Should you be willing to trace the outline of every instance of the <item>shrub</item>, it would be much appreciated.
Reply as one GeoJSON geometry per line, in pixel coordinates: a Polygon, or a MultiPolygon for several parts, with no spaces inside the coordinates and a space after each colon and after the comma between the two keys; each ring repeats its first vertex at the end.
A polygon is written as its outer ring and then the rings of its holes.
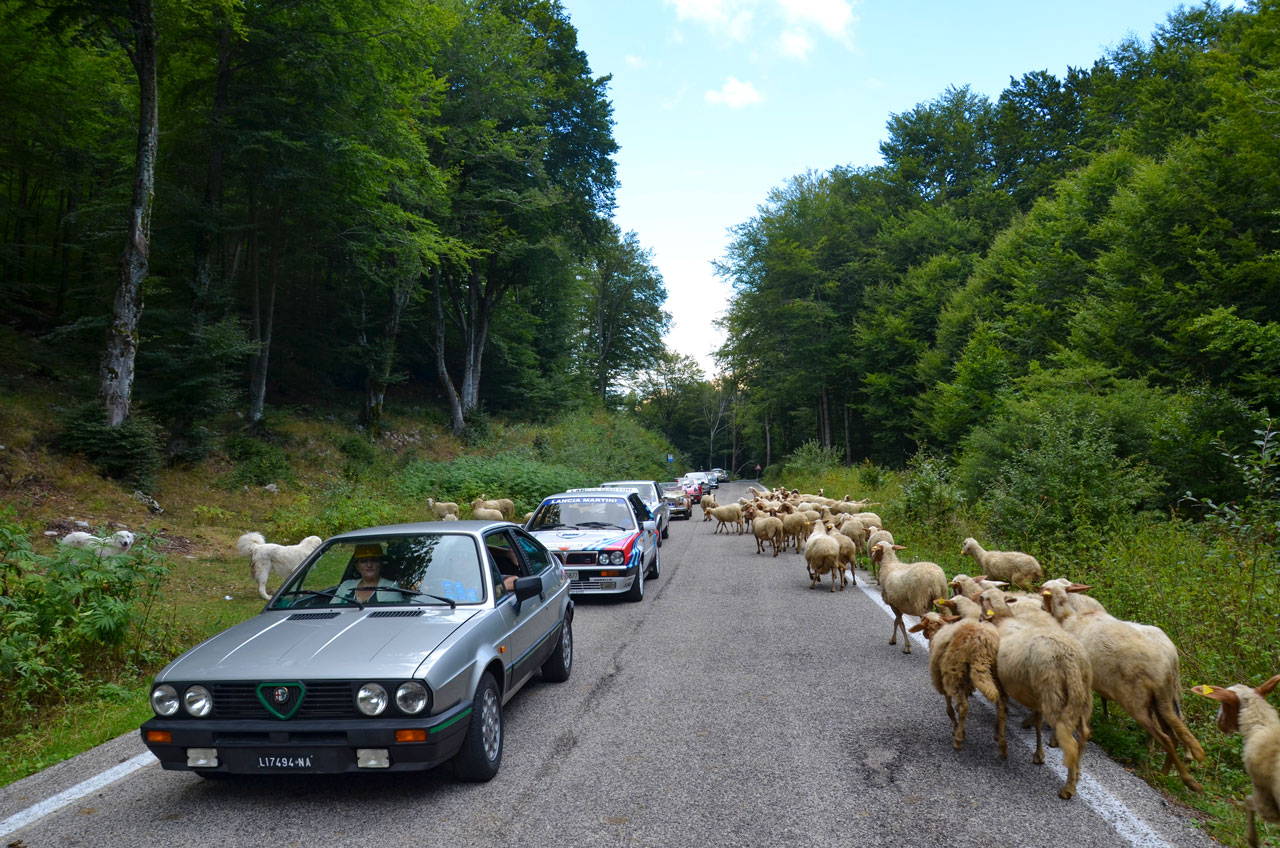
{"type": "Polygon", "coordinates": [[[162,442],[159,429],[153,421],[140,414],[131,414],[120,426],[112,427],[107,424],[104,408],[98,403],[86,403],[72,409],[63,419],[61,431],[55,441],[57,447],[65,452],[83,454],[101,474],[131,487],[149,491],[154,487],[155,475],[162,461],[162,442]]]}
{"type": "Polygon", "coordinates": [[[949,517],[963,506],[965,500],[963,495],[951,479],[951,468],[945,459],[921,452],[915,455],[908,464],[908,475],[903,487],[903,507],[907,518],[923,521],[928,524],[934,524],[949,517]]]}
{"type": "Polygon", "coordinates": [[[816,440],[808,440],[795,449],[785,460],[786,475],[789,477],[814,478],[821,476],[841,463],[842,453],[834,447],[824,447],[816,440]]]}
{"type": "Polygon", "coordinates": [[[224,484],[231,488],[246,485],[259,485],[294,480],[287,455],[282,448],[248,435],[237,434],[226,437],[223,448],[237,466],[223,478],[224,484]]]}
{"type": "Polygon", "coordinates": [[[1025,431],[1020,449],[1001,464],[996,482],[982,498],[990,508],[992,520],[1000,535],[1022,540],[1064,538],[1083,525],[1102,529],[1115,519],[1127,515],[1158,490],[1161,480],[1144,467],[1119,458],[1111,431],[1091,417],[1046,412],[1025,431]]]}
{"type": "Polygon", "coordinates": [[[78,548],[58,549],[51,557],[36,553],[11,511],[0,512],[0,675],[0,727],[12,728],[19,717],[51,702],[60,701],[122,666],[151,660],[141,655],[152,640],[145,638],[151,610],[168,567],[151,551],[145,539],[126,554],[102,556],[96,551],[78,548]]]}
{"type": "Polygon", "coordinates": [[[491,457],[465,456],[449,462],[424,461],[410,464],[400,476],[397,486],[399,495],[420,502],[424,515],[427,497],[467,504],[483,495],[491,498],[506,497],[514,500],[518,514],[531,510],[547,495],[570,488],[592,485],[601,481],[590,477],[583,471],[562,465],[546,464],[522,453],[508,452],[491,457]]]}
{"type": "Polygon", "coordinates": [[[425,519],[425,501],[421,510],[394,503],[381,494],[349,481],[341,481],[324,489],[318,503],[305,493],[273,512],[269,520],[270,527],[275,537],[297,541],[311,535],[326,537],[342,532],[367,527],[425,519]]]}

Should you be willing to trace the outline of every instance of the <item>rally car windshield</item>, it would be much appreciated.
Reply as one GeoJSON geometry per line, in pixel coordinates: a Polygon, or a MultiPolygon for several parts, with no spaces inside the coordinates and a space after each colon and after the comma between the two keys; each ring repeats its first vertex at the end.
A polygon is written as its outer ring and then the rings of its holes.
{"type": "Polygon", "coordinates": [[[625,502],[614,499],[584,499],[557,501],[543,504],[533,518],[528,528],[533,531],[565,528],[576,529],[613,529],[632,530],[636,527],[630,507],[625,502]]]}

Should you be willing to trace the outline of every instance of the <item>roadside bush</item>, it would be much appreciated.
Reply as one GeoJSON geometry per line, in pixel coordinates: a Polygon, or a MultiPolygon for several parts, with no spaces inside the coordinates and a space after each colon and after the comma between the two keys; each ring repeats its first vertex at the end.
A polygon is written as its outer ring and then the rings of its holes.
{"type": "Polygon", "coordinates": [[[26,532],[17,523],[11,510],[0,512],[0,655],[0,727],[11,729],[25,715],[44,705],[64,701],[94,683],[109,682],[109,676],[128,666],[140,667],[157,659],[151,647],[164,641],[149,635],[150,615],[168,567],[148,548],[145,539],[123,555],[101,556],[94,550],[67,548],[48,556],[34,552],[26,532]]]}
{"type": "Polygon", "coordinates": [[[325,488],[317,499],[306,493],[301,494],[272,513],[269,523],[274,538],[291,540],[295,543],[310,535],[317,535],[323,538],[342,532],[361,528],[426,519],[425,499],[420,510],[396,502],[380,493],[344,479],[325,488]]]}
{"type": "Polygon", "coordinates": [[[1114,520],[1128,517],[1160,488],[1161,480],[1148,469],[1119,457],[1111,431],[1092,417],[1045,412],[1022,434],[1021,443],[999,467],[997,479],[981,499],[991,510],[991,521],[1000,537],[1039,542],[1066,538],[1083,527],[1104,528],[1114,520]]]}
{"type": "Polygon", "coordinates": [[[824,447],[816,440],[808,440],[795,449],[785,460],[785,477],[817,478],[841,464],[842,453],[834,447],[824,447]]]}
{"type": "Polygon", "coordinates": [[[965,498],[951,479],[951,468],[945,459],[921,452],[915,455],[908,463],[908,472],[903,487],[903,506],[906,517],[929,524],[936,524],[949,518],[964,506],[965,498]]]}
{"type": "Polygon", "coordinates": [[[92,402],[80,405],[68,412],[62,422],[62,429],[54,443],[60,451],[84,455],[103,476],[144,491],[151,491],[162,459],[162,440],[158,426],[144,415],[133,413],[118,427],[108,426],[102,404],[92,402]]]}

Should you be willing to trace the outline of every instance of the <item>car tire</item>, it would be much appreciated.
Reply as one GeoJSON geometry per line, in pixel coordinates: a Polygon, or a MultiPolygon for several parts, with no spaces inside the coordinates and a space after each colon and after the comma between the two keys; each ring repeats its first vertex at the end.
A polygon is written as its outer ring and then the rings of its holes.
{"type": "Polygon", "coordinates": [[[663,527],[660,536],[662,540],[669,538],[669,518],[668,521],[663,527]]]}
{"type": "Polygon", "coordinates": [[[484,672],[473,698],[470,724],[460,750],[454,759],[454,772],[459,779],[470,782],[487,782],[497,774],[501,763],[503,739],[502,704],[497,684],[490,672],[484,672]]]}
{"type": "Polygon", "coordinates": [[[559,638],[551,656],[545,661],[541,668],[541,672],[544,679],[551,682],[564,682],[568,680],[572,671],[573,653],[572,619],[566,615],[559,638]]]}
{"type": "Polygon", "coordinates": [[[642,565],[637,571],[637,576],[629,590],[624,594],[624,598],[630,602],[638,602],[642,600],[644,596],[644,590],[645,570],[642,565]]]}
{"type": "Polygon", "coordinates": [[[660,551],[655,550],[654,560],[649,572],[649,577],[657,579],[660,575],[660,551]]]}

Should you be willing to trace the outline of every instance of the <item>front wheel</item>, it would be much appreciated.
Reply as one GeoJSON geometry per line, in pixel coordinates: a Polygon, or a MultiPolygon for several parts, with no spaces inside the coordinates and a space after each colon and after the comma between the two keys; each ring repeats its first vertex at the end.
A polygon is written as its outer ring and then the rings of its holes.
{"type": "Polygon", "coordinates": [[[644,588],[645,570],[643,565],[639,565],[636,576],[631,587],[624,595],[625,599],[630,602],[638,602],[642,600],[644,596],[644,588]]]}
{"type": "Polygon", "coordinates": [[[461,749],[454,759],[455,774],[462,780],[473,782],[487,782],[496,775],[500,767],[503,743],[502,706],[497,684],[490,673],[486,672],[482,677],[473,699],[471,721],[461,749]]]}
{"type": "Polygon", "coordinates": [[[668,517],[668,521],[663,527],[660,536],[661,539],[665,539],[669,538],[669,531],[670,533],[669,523],[670,519],[668,517]]]}
{"type": "Polygon", "coordinates": [[[573,657],[573,641],[571,625],[571,618],[565,617],[559,639],[551,655],[544,663],[541,668],[543,678],[551,682],[564,682],[569,679],[572,667],[573,657]]]}
{"type": "Polygon", "coordinates": [[[660,575],[660,551],[655,549],[654,559],[648,575],[653,578],[658,578],[660,575]]]}

